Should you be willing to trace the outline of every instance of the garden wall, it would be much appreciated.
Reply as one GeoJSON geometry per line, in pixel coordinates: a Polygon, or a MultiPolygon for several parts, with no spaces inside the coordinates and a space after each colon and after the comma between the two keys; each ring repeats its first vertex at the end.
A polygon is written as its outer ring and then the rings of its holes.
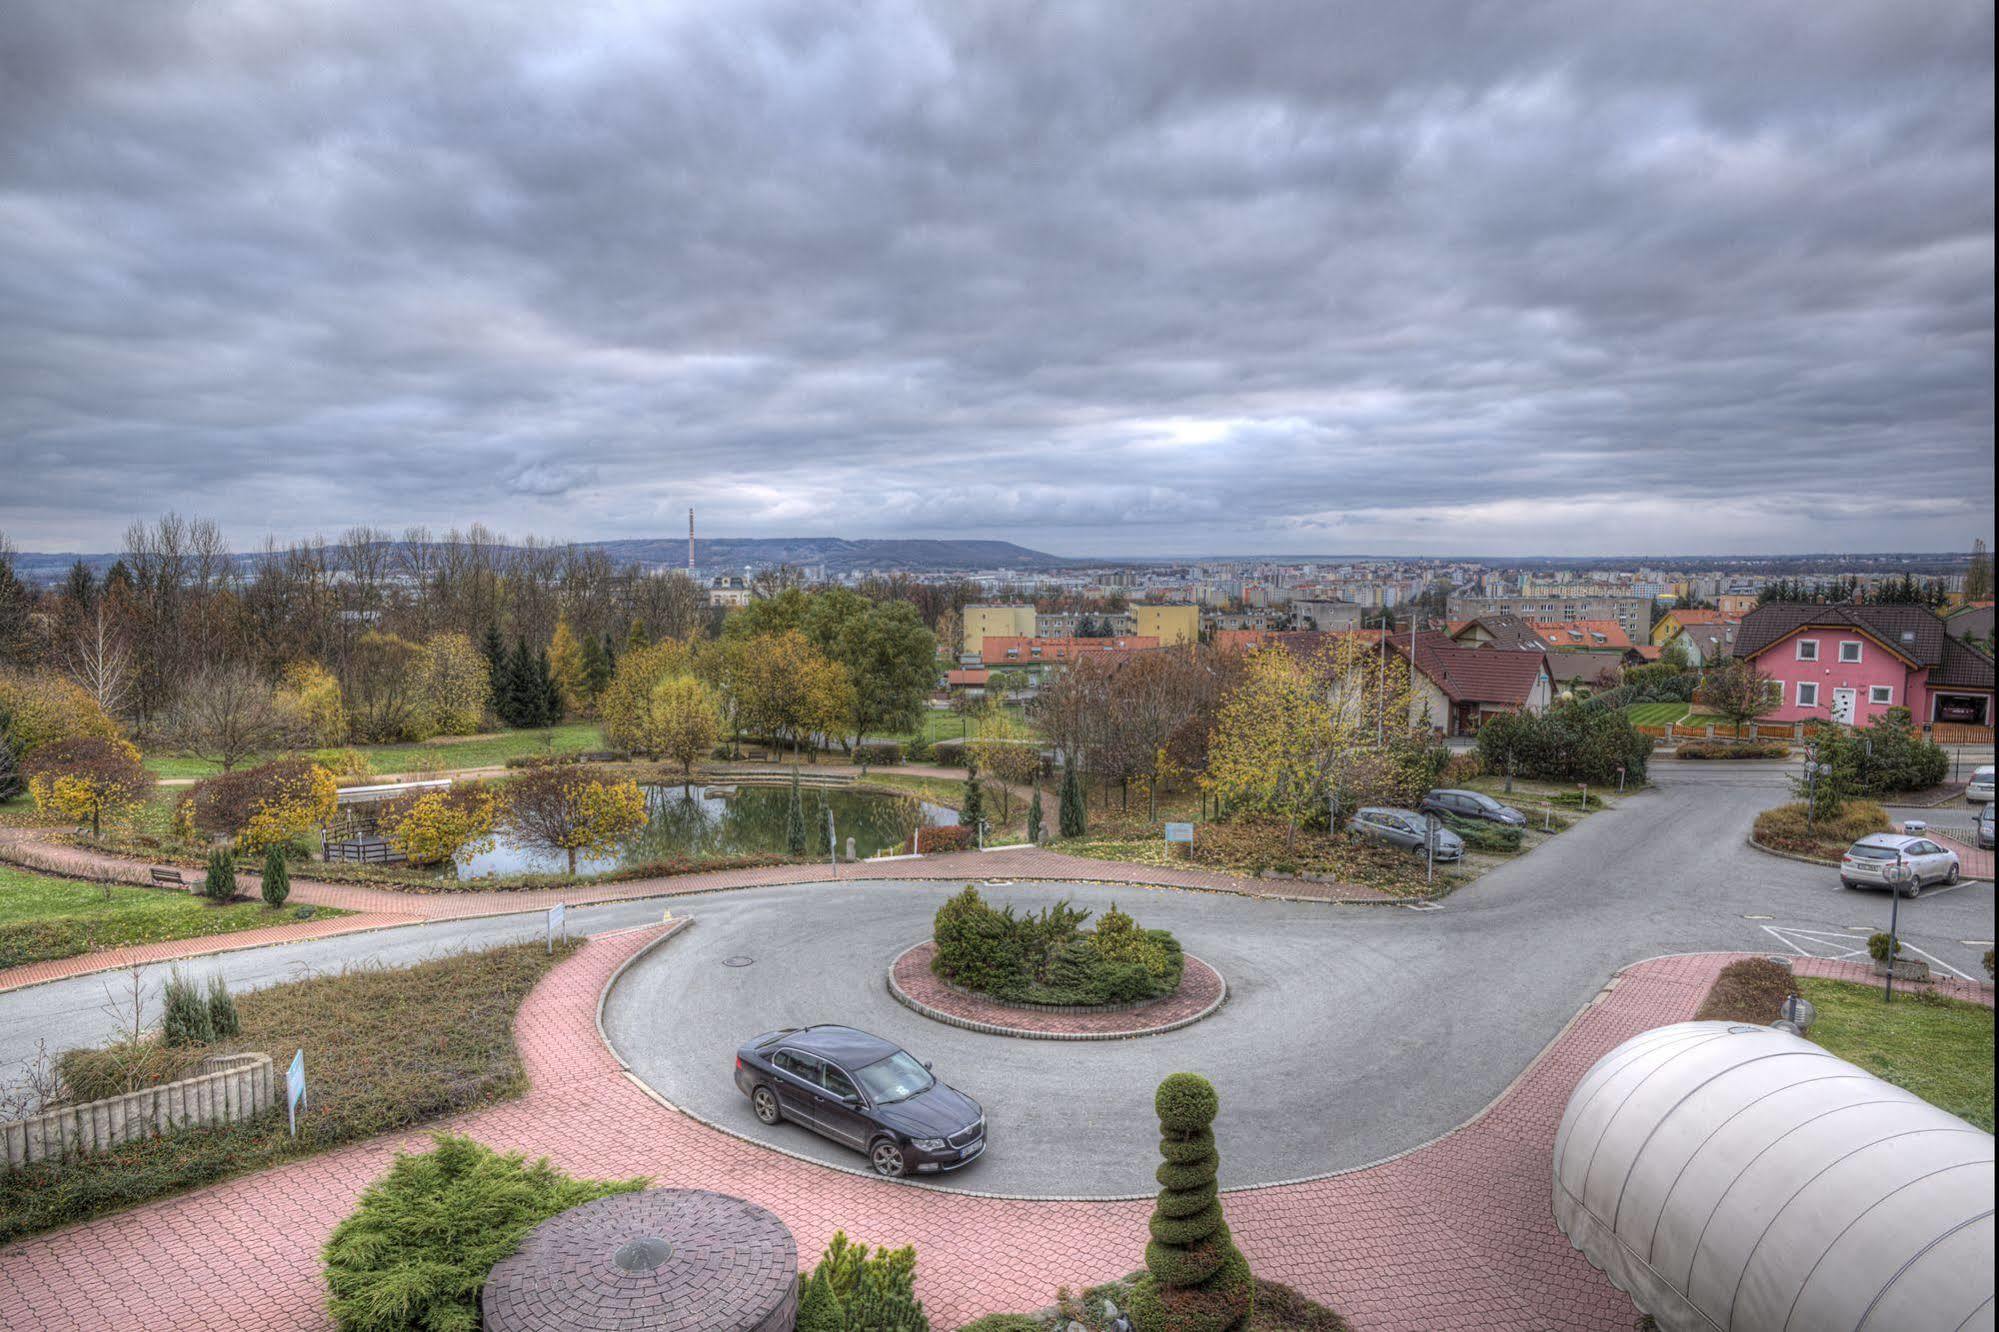
{"type": "Polygon", "coordinates": [[[175,1128],[232,1123],[255,1117],[274,1105],[274,1063],[267,1053],[212,1056],[203,1062],[211,1071],[181,1080],[76,1106],[65,1107],[0,1125],[7,1168],[71,1154],[92,1154],[175,1128]]]}

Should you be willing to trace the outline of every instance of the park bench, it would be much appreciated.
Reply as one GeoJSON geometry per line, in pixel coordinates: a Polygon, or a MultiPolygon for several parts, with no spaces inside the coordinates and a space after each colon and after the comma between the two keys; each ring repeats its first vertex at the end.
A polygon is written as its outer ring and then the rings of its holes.
{"type": "Polygon", "coordinates": [[[149,872],[152,886],[186,889],[187,885],[180,871],[176,869],[163,867],[151,867],[149,872]]]}

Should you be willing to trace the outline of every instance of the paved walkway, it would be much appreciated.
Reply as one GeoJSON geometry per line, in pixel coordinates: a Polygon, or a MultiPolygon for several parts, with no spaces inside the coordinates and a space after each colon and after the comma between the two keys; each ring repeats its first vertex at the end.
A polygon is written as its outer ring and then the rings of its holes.
{"type": "MultiPolygon", "coordinates": [[[[1317,1181],[1226,1194],[1228,1220],[1261,1275],[1287,1282],[1338,1307],[1364,1329],[1583,1329],[1623,1332],[1636,1320],[1631,1304],[1569,1247],[1550,1221],[1549,1148],[1568,1094],[1598,1056],[1641,1030],[1690,1017],[1721,967],[1741,953],[1655,959],[1626,969],[1482,1116],[1447,1137],[1382,1164],[1317,1181]]],[[[1058,1284],[1075,1286],[1119,1275],[1140,1264],[1146,1203],[1028,1202],[954,1195],[840,1173],[746,1144],[665,1108],[626,1076],[595,1032],[596,1001],[615,969],[662,934],[656,926],[596,938],[534,990],[518,1016],[515,1034],[533,1085],[521,1100],[462,1117],[450,1125],[498,1148],[550,1155],[562,1168],[594,1178],[649,1174],[657,1184],[709,1188],[746,1197],[772,1209],[794,1229],[803,1262],[813,1260],[836,1227],[869,1242],[917,1245],[920,1294],[942,1329],[986,1312],[1044,1307],[1058,1284]]],[[[422,1135],[386,1137],[0,1249],[0,1324],[27,1332],[120,1328],[231,1330],[327,1328],[317,1253],[327,1233],[399,1148],[422,1146],[422,1135]]],[[[1849,976],[1862,968],[1800,960],[1801,972],[1849,976]]]]}
{"type": "MultiPolygon", "coordinates": [[[[848,880],[944,880],[1031,879],[1173,887],[1247,895],[1355,903],[1388,903],[1395,896],[1366,887],[1291,879],[1256,879],[1196,868],[1156,867],[1084,858],[1038,848],[945,854],[878,862],[765,866],[545,889],[424,892],[294,878],[288,902],[339,908],[357,915],[89,954],[0,971],[0,992],[77,975],[264,945],[426,922],[543,911],[558,903],[578,906],[751,887],[848,880]]],[[[0,828],[0,858],[48,872],[82,879],[150,886],[149,864],[103,851],[45,839],[34,830],[0,828]]],[[[254,898],[262,880],[254,871],[238,871],[243,893],[254,898]]]]}

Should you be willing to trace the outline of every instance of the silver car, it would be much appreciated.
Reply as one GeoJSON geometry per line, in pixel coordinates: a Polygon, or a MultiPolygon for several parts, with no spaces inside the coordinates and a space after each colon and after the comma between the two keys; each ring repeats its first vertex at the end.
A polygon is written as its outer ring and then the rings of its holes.
{"type": "Polygon", "coordinates": [[[1975,769],[1968,784],[1965,795],[1967,802],[1992,804],[1995,797],[1995,768],[1991,766],[1982,766],[1975,769]]]}
{"type": "Polygon", "coordinates": [[[1975,844],[1980,849],[1993,849],[1995,845],[1995,807],[1995,803],[1987,803],[1980,812],[1976,823],[1975,844]]]}
{"type": "MultiPolygon", "coordinates": [[[[1422,855],[1426,854],[1426,828],[1433,822],[1417,811],[1393,807],[1363,807],[1355,812],[1351,822],[1353,829],[1361,834],[1422,855]]],[[[1465,854],[1465,843],[1456,833],[1436,822],[1434,826],[1434,856],[1439,861],[1457,861],[1465,854]]]]}
{"type": "Polygon", "coordinates": [[[1961,871],[1958,855],[1926,837],[1903,834],[1873,834],[1856,841],[1842,857],[1840,868],[1842,886],[1849,888],[1876,887],[1900,890],[1905,897],[1915,897],[1922,887],[1933,883],[1956,884],[1961,871]]]}

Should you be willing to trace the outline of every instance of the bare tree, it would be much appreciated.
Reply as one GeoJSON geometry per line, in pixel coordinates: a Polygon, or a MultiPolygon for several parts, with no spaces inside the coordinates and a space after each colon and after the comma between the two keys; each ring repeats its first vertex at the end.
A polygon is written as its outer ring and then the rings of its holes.
{"type": "Polygon", "coordinates": [[[193,755],[219,763],[226,772],[241,761],[280,746],[290,739],[291,719],[277,701],[272,686],[245,665],[226,665],[202,671],[183,693],[171,717],[169,732],[176,742],[193,755]]]}
{"type": "Polygon", "coordinates": [[[63,662],[67,674],[92,696],[105,714],[115,718],[124,714],[133,684],[133,653],[122,627],[113,617],[107,605],[107,598],[100,597],[95,599],[85,621],[72,635],[63,662]]]}

